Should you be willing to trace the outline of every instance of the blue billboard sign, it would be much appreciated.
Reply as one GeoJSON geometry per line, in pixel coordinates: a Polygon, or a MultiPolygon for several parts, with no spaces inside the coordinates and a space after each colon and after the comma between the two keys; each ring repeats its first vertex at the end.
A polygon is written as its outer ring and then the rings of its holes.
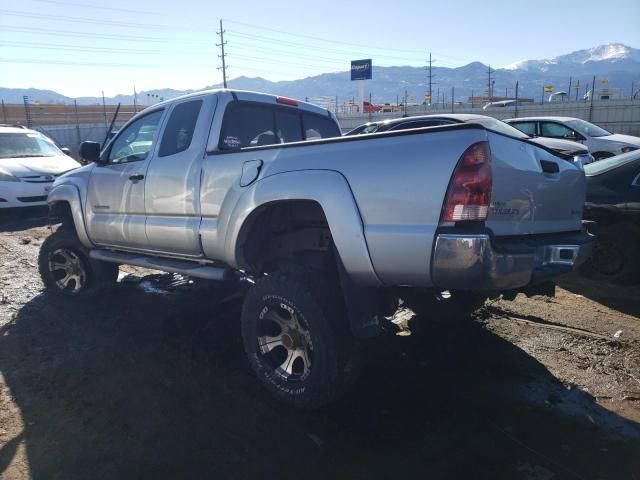
{"type": "Polygon", "coordinates": [[[372,79],[372,59],[364,59],[362,60],[357,60],[351,61],[351,80],[365,80],[372,79]]]}

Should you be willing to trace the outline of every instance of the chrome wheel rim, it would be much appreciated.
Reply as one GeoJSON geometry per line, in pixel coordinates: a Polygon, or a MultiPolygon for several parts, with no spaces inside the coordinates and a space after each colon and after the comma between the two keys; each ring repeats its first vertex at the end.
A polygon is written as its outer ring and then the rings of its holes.
{"type": "Polygon", "coordinates": [[[295,310],[283,303],[276,306],[265,306],[259,316],[258,335],[257,339],[259,350],[267,364],[271,367],[276,375],[287,382],[302,381],[307,378],[311,371],[313,356],[313,347],[308,329],[304,326],[295,310]]]}
{"type": "Polygon", "coordinates": [[[77,293],[84,288],[86,281],[86,271],[83,263],[79,256],[71,250],[67,249],[57,249],[49,255],[49,270],[55,281],[57,287],[61,290],[69,291],[71,293],[77,293]]]}

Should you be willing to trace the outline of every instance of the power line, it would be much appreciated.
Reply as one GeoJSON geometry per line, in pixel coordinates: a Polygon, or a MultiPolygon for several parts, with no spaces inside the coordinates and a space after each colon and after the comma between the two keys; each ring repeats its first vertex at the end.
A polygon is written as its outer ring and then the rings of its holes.
{"type": "Polygon", "coordinates": [[[103,47],[87,47],[58,44],[50,44],[26,42],[22,42],[4,41],[0,40],[0,45],[10,46],[15,48],[38,49],[64,50],[86,52],[112,53],[149,54],[157,54],[166,53],[166,50],[141,50],[121,48],[103,47]]]}
{"type": "Polygon", "coordinates": [[[60,5],[65,5],[85,8],[89,8],[112,11],[117,11],[129,13],[138,13],[148,15],[152,15],[156,16],[162,14],[158,12],[129,9],[113,7],[109,7],[94,5],[83,3],[79,3],[66,1],[52,0],[32,0],[37,2],[53,4],[60,5]]]}
{"type": "Polygon", "coordinates": [[[0,30],[5,31],[22,32],[50,36],[60,36],[99,39],[129,41],[143,41],[147,43],[178,43],[185,44],[202,43],[199,41],[194,40],[190,41],[186,40],[164,39],[159,37],[155,37],[131,35],[109,34],[95,34],[91,32],[68,31],[70,30],[61,31],[57,29],[18,27],[0,25],[0,30]]]}
{"type": "Polygon", "coordinates": [[[115,63],[78,62],[60,61],[45,59],[26,59],[4,58],[0,57],[0,62],[5,63],[34,64],[44,64],[67,65],[81,65],[86,66],[109,67],[137,67],[141,68],[158,67],[158,65],[152,64],[137,64],[115,63]]]}
{"type": "MultiPolygon", "coordinates": [[[[359,47],[367,49],[367,51],[376,50],[382,50],[392,52],[412,52],[420,55],[422,52],[418,50],[412,50],[384,47],[379,47],[368,44],[359,44],[324,38],[302,34],[298,34],[252,24],[226,19],[226,22],[260,30],[264,30],[291,36],[326,42],[359,47]]],[[[441,54],[436,52],[439,57],[443,57],[464,62],[469,61],[468,59],[464,59],[457,57],[441,54]]]]}
{"type": "MultiPolygon", "coordinates": [[[[352,50],[345,50],[326,48],[321,46],[298,43],[284,40],[273,39],[272,37],[268,37],[241,32],[234,30],[228,30],[230,34],[250,39],[260,41],[266,41],[295,48],[318,50],[324,52],[342,53],[352,57],[359,53],[352,50]]],[[[422,57],[400,57],[397,55],[374,54],[376,58],[385,58],[397,60],[401,59],[422,62],[422,57]]],[[[365,55],[371,54],[369,52],[363,51],[365,55]]]]}
{"type": "Polygon", "coordinates": [[[144,24],[129,22],[124,22],[105,20],[99,20],[83,17],[64,16],[60,15],[40,14],[8,10],[0,10],[0,14],[10,16],[25,18],[30,18],[63,21],[79,22],[93,24],[106,25],[135,28],[140,29],[140,28],[163,29],[170,26],[168,25],[154,24],[144,24]]]}
{"type": "MultiPolygon", "coordinates": [[[[226,22],[234,24],[261,30],[269,31],[286,35],[310,39],[315,41],[319,41],[365,48],[369,50],[380,50],[400,52],[407,52],[411,50],[383,47],[377,47],[372,45],[368,45],[352,43],[342,41],[323,38],[309,35],[299,34],[284,31],[271,28],[254,25],[242,22],[239,22],[227,19],[226,22]]],[[[412,51],[416,53],[421,53],[418,51],[412,51]]]]}

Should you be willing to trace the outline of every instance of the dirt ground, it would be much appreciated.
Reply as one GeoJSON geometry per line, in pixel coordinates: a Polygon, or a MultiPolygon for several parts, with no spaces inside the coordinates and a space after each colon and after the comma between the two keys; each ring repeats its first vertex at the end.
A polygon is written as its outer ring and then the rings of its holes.
{"type": "Polygon", "coordinates": [[[212,478],[257,479],[319,478],[378,479],[396,478],[553,479],[640,479],[640,286],[622,287],[593,283],[573,274],[560,280],[555,299],[517,297],[515,301],[493,301],[472,318],[413,319],[413,335],[380,337],[367,345],[368,365],[354,389],[334,405],[314,413],[295,412],[270,400],[249,370],[239,341],[239,304],[214,302],[211,288],[194,286],[169,275],[144,275],[130,268],[110,295],[82,305],[56,301],[44,292],[35,266],[39,246],[49,232],[42,210],[0,216],[0,479],[104,479],[212,478]]]}

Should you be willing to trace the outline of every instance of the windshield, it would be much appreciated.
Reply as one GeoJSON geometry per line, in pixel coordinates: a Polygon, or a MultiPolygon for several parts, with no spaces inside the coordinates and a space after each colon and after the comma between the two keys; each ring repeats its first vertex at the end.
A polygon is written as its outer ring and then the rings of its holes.
{"type": "Polygon", "coordinates": [[[530,137],[514,127],[494,118],[487,117],[485,118],[481,118],[470,120],[469,123],[477,123],[482,125],[488,129],[506,135],[517,138],[526,139],[530,138],[530,137]]]}
{"type": "Polygon", "coordinates": [[[48,157],[64,155],[51,140],[37,132],[29,132],[19,133],[13,132],[11,133],[0,133],[0,159],[15,158],[40,157],[48,157]]]}
{"type": "Polygon", "coordinates": [[[359,126],[345,134],[346,136],[364,134],[372,133],[376,132],[381,125],[380,123],[370,123],[372,124],[367,124],[359,126]]]}
{"type": "Polygon", "coordinates": [[[611,135],[611,133],[598,126],[583,120],[576,119],[564,122],[570,127],[583,135],[590,137],[599,137],[611,135]]]}

